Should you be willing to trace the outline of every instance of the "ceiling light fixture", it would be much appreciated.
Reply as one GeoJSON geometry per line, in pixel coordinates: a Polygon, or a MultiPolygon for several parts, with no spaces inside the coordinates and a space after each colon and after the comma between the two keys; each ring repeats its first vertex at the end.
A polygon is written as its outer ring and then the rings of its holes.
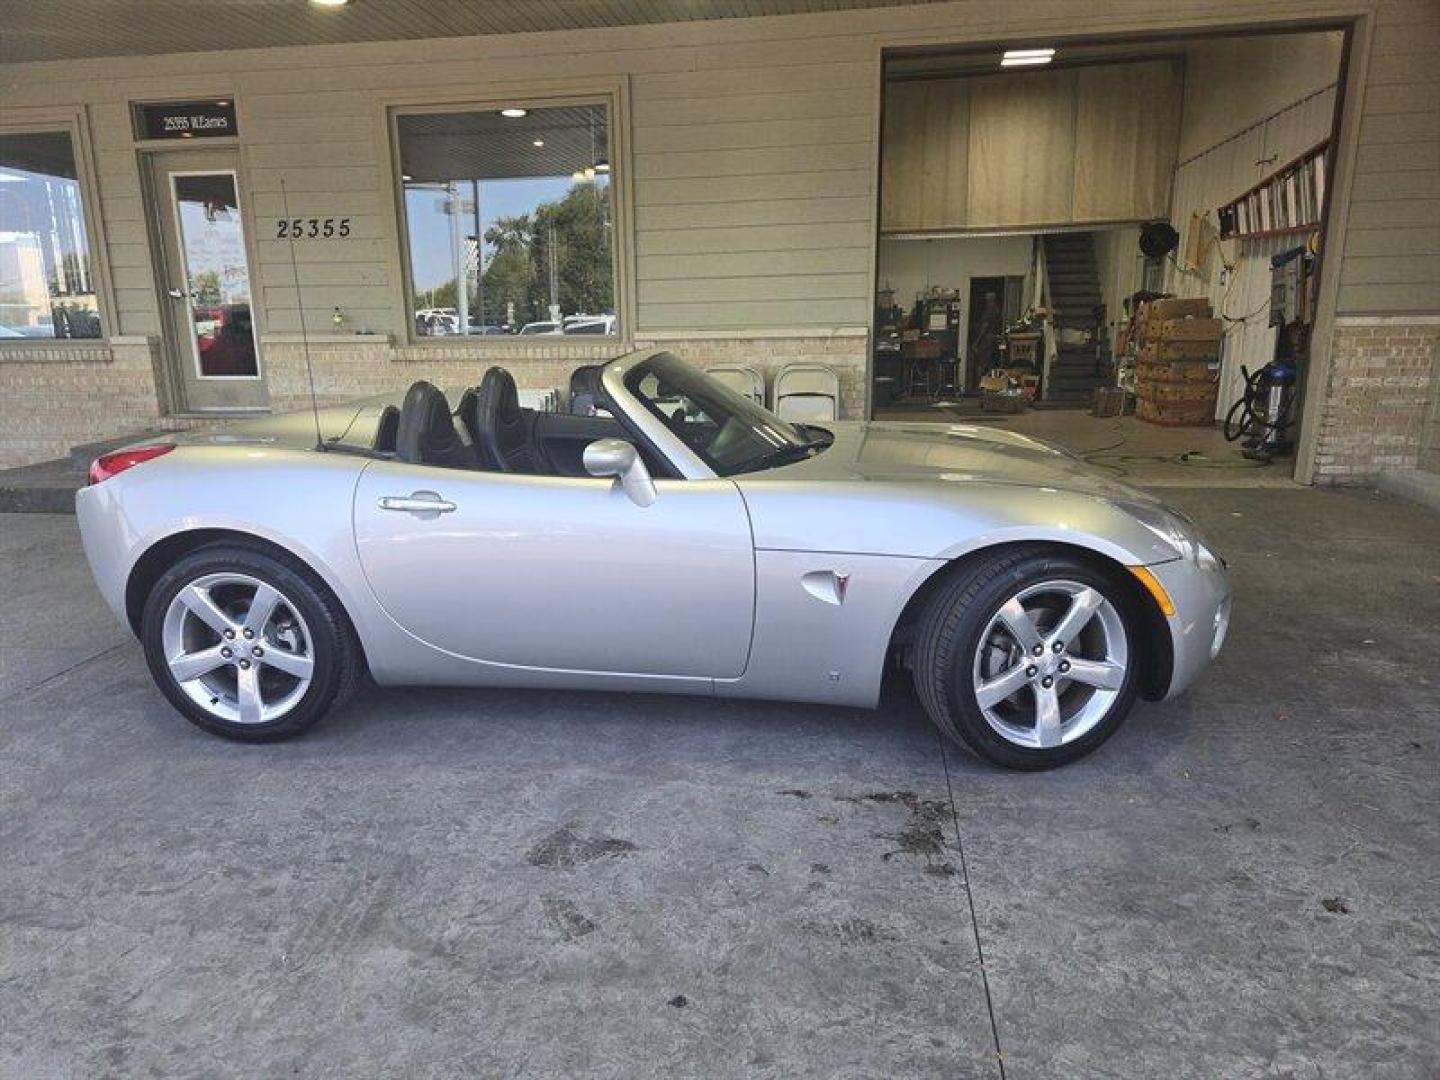
{"type": "Polygon", "coordinates": [[[413,181],[413,176],[407,173],[402,173],[402,177],[401,175],[402,182],[408,183],[413,181]]]}
{"type": "Polygon", "coordinates": [[[1023,49],[1005,50],[1000,63],[1000,67],[1029,66],[1047,64],[1053,60],[1056,50],[1052,48],[1039,48],[1035,49],[1023,49]]]}
{"type": "Polygon", "coordinates": [[[595,172],[604,174],[610,172],[610,165],[608,161],[602,159],[602,160],[596,162],[594,168],[595,172]]]}
{"type": "Polygon", "coordinates": [[[499,110],[501,116],[508,118],[522,118],[528,114],[528,109],[517,107],[508,107],[499,110]]]}
{"type": "Polygon", "coordinates": [[[348,3],[348,0],[311,0],[311,2],[317,6],[326,7],[341,7],[348,3]]]}
{"type": "Polygon", "coordinates": [[[538,139],[533,140],[532,145],[537,148],[541,148],[544,147],[545,143],[543,139],[538,139]]]}

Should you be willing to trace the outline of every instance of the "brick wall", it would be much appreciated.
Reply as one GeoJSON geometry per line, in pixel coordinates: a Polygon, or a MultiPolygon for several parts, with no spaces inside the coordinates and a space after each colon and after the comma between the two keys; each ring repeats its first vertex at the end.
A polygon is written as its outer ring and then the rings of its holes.
{"type": "Polygon", "coordinates": [[[158,427],[159,413],[155,386],[156,342],[145,338],[127,338],[81,345],[63,342],[5,349],[0,355],[0,468],[63,457],[71,446],[108,437],[158,427]]]}
{"type": "Polygon", "coordinates": [[[1440,317],[1343,317],[1337,320],[1332,349],[1331,371],[1317,444],[1316,481],[1323,484],[1368,484],[1382,471],[1414,468],[1435,458],[1434,452],[1424,451],[1440,382],[1440,317]]]}

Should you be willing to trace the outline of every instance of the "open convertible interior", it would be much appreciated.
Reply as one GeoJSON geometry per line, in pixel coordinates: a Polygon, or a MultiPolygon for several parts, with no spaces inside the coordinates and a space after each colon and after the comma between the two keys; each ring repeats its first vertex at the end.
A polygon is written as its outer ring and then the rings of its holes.
{"type": "MultiPolygon", "coordinates": [[[[489,369],[478,386],[467,389],[453,407],[443,391],[425,380],[416,381],[408,390],[400,407],[388,406],[377,424],[373,450],[413,464],[529,475],[587,477],[582,458],[586,445],[605,438],[633,438],[613,416],[538,411],[521,405],[515,379],[506,369],[496,366],[489,369]]],[[[600,392],[596,368],[581,368],[572,381],[572,393],[587,392],[598,402],[600,392]]],[[[658,475],[669,475],[669,466],[643,446],[638,448],[648,467],[658,475]]]]}

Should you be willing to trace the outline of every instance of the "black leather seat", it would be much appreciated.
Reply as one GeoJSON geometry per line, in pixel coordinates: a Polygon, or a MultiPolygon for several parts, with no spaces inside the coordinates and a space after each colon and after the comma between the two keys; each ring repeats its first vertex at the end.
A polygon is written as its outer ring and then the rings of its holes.
{"type": "Polygon", "coordinates": [[[475,398],[473,422],[466,420],[474,439],[475,448],[482,468],[511,473],[536,473],[539,461],[534,444],[534,411],[520,407],[516,384],[509,372],[497,366],[487,370],[475,398]]]}
{"type": "Polygon", "coordinates": [[[438,388],[423,380],[415,382],[409,389],[401,406],[395,445],[397,458],[412,463],[467,468],[474,468],[477,463],[474,449],[465,443],[456,429],[446,397],[438,388]]]}
{"type": "Polygon", "coordinates": [[[603,402],[600,385],[601,364],[582,365],[572,373],[570,381],[570,412],[575,415],[592,416],[596,414],[597,409],[603,402]]]}
{"type": "Polygon", "coordinates": [[[377,451],[387,453],[394,453],[396,449],[400,412],[399,408],[393,405],[386,405],[382,411],[377,423],[374,437],[372,441],[372,448],[377,451]]]}

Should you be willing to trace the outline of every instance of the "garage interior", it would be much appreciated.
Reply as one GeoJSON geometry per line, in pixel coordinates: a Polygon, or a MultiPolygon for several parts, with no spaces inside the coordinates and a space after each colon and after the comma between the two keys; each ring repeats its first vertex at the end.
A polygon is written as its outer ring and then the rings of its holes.
{"type": "Polygon", "coordinates": [[[1200,467],[1248,484],[1286,475],[1303,393],[1306,342],[1313,317],[1327,171],[1346,36],[1340,30],[1086,44],[1009,51],[924,49],[892,53],[886,62],[873,361],[874,411],[879,419],[983,423],[1053,439],[1116,471],[1177,480],[1200,467]],[[1293,334],[1299,348],[1282,350],[1295,370],[1281,428],[1244,430],[1244,406],[1236,406],[1227,440],[1223,420],[1246,391],[1246,374],[1261,372],[1293,334]],[[1273,433],[1266,446],[1246,446],[1254,432],[1273,433]],[[1253,468],[1278,458],[1283,466],[1261,475],[1253,468]]]}

